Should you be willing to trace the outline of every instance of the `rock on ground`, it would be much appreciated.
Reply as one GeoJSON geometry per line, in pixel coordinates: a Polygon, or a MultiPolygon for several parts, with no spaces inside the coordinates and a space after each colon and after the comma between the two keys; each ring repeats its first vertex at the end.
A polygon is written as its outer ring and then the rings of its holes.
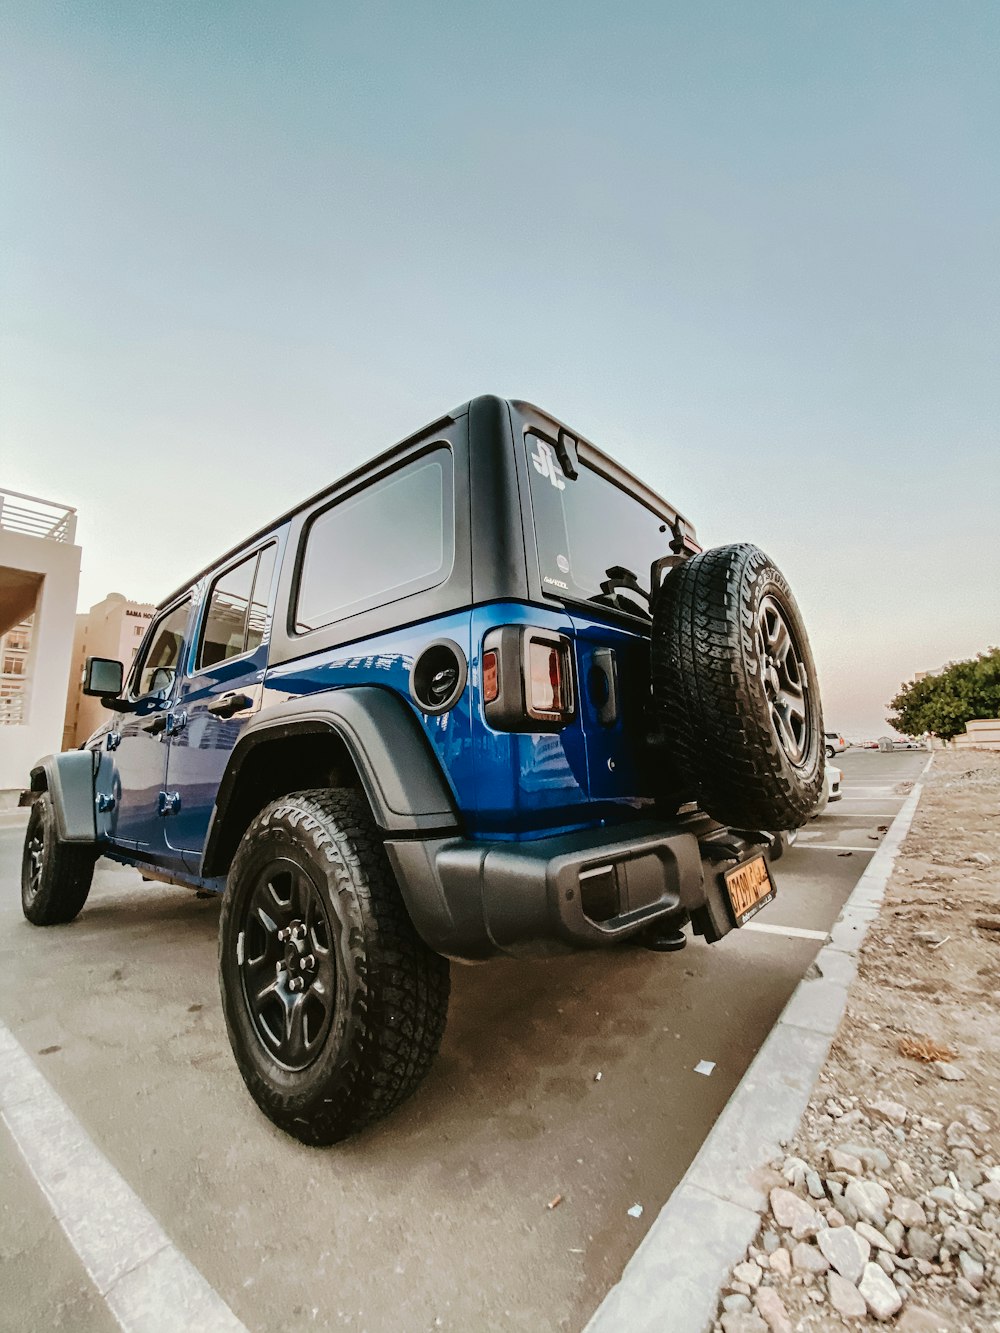
{"type": "Polygon", "coordinates": [[[869,1242],[852,1229],[847,1227],[826,1229],[817,1238],[820,1249],[831,1265],[847,1280],[855,1284],[859,1281],[869,1258],[871,1249],[869,1242]]]}
{"type": "Polygon", "coordinates": [[[854,1283],[834,1272],[828,1277],[828,1289],[830,1301],[836,1311],[845,1318],[861,1318],[867,1314],[867,1305],[854,1283]]]}
{"type": "Polygon", "coordinates": [[[897,1289],[890,1279],[878,1265],[869,1262],[865,1267],[858,1289],[870,1311],[877,1319],[886,1320],[901,1308],[902,1299],[897,1289]]]}

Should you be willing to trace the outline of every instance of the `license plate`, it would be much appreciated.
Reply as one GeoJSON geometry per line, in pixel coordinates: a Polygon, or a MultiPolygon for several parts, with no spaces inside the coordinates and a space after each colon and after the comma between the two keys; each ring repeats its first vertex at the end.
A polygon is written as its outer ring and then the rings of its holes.
{"type": "Polygon", "coordinates": [[[768,903],[775,898],[776,890],[764,855],[761,854],[726,871],[724,877],[736,925],[742,926],[768,903]]]}

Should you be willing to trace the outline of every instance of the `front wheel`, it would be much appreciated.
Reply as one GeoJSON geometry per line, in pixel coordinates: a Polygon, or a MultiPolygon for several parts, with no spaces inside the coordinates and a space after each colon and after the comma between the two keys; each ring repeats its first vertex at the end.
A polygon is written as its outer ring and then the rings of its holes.
{"type": "Polygon", "coordinates": [[[97,854],[93,844],[68,843],[59,838],[51,795],[47,791],[39,794],[32,804],[26,829],[21,868],[21,898],[23,915],[33,924],[43,926],[68,923],[80,913],[90,892],[97,854]]]}
{"type": "Polygon", "coordinates": [[[288,1133],[308,1144],[333,1144],[388,1114],[416,1089],[428,1071],[443,1037],[449,992],[449,963],[420,941],[407,914],[366,801],[354,791],[322,790],[293,793],[270,804],[252,821],[230,869],[220,920],[220,981],[227,1028],[237,1064],[252,1096],[267,1116],[288,1133]]]}

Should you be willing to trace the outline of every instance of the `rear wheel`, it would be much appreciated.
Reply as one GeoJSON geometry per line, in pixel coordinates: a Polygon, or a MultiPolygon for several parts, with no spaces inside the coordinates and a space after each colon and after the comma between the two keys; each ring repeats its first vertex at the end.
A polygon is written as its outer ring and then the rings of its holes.
{"type": "Polygon", "coordinates": [[[443,1037],[449,990],[449,964],[420,941],[407,914],[366,801],[356,792],[321,790],[291,794],[268,805],[251,824],[234,858],[224,899],[220,925],[220,982],[229,1037],[241,1073],[258,1106],[280,1127],[305,1143],[329,1145],[388,1114],[416,1089],[428,1071],[443,1037]]]}
{"type": "Polygon", "coordinates": [[[664,731],[694,798],[714,819],[738,829],[796,829],[811,812],[823,782],[824,745],[820,699],[810,647],[798,608],[785,579],[762,550],[743,543],[704,551],[674,568],[665,579],[654,606],[652,654],[653,692],[664,731]]]}
{"type": "Polygon", "coordinates": [[[33,925],[46,926],[70,922],[78,915],[85,903],[90,891],[97,854],[93,844],[68,843],[59,838],[51,796],[47,791],[39,794],[31,806],[23,849],[21,875],[21,901],[24,915],[33,925]]]}

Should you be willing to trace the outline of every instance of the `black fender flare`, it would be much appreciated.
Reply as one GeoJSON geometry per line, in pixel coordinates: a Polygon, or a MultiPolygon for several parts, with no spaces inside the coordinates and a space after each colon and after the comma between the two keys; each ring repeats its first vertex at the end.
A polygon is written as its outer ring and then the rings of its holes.
{"type": "Polygon", "coordinates": [[[33,793],[48,791],[54,812],[59,840],[70,843],[94,843],[97,839],[95,808],[95,753],[89,750],[73,750],[43,757],[31,768],[30,789],[33,793]]]}
{"type": "Polygon", "coordinates": [[[257,747],[298,735],[330,733],[342,742],[355,766],[379,828],[396,836],[453,830],[459,827],[455,804],[441,767],[409,706],[390,691],[374,686],[346,687],[283,701],[262,709],[246,727],[233,750],[217,794],[202,865],[211,866],[222,835],[227,811],[237,790],[243,766],[257,747]]]}

